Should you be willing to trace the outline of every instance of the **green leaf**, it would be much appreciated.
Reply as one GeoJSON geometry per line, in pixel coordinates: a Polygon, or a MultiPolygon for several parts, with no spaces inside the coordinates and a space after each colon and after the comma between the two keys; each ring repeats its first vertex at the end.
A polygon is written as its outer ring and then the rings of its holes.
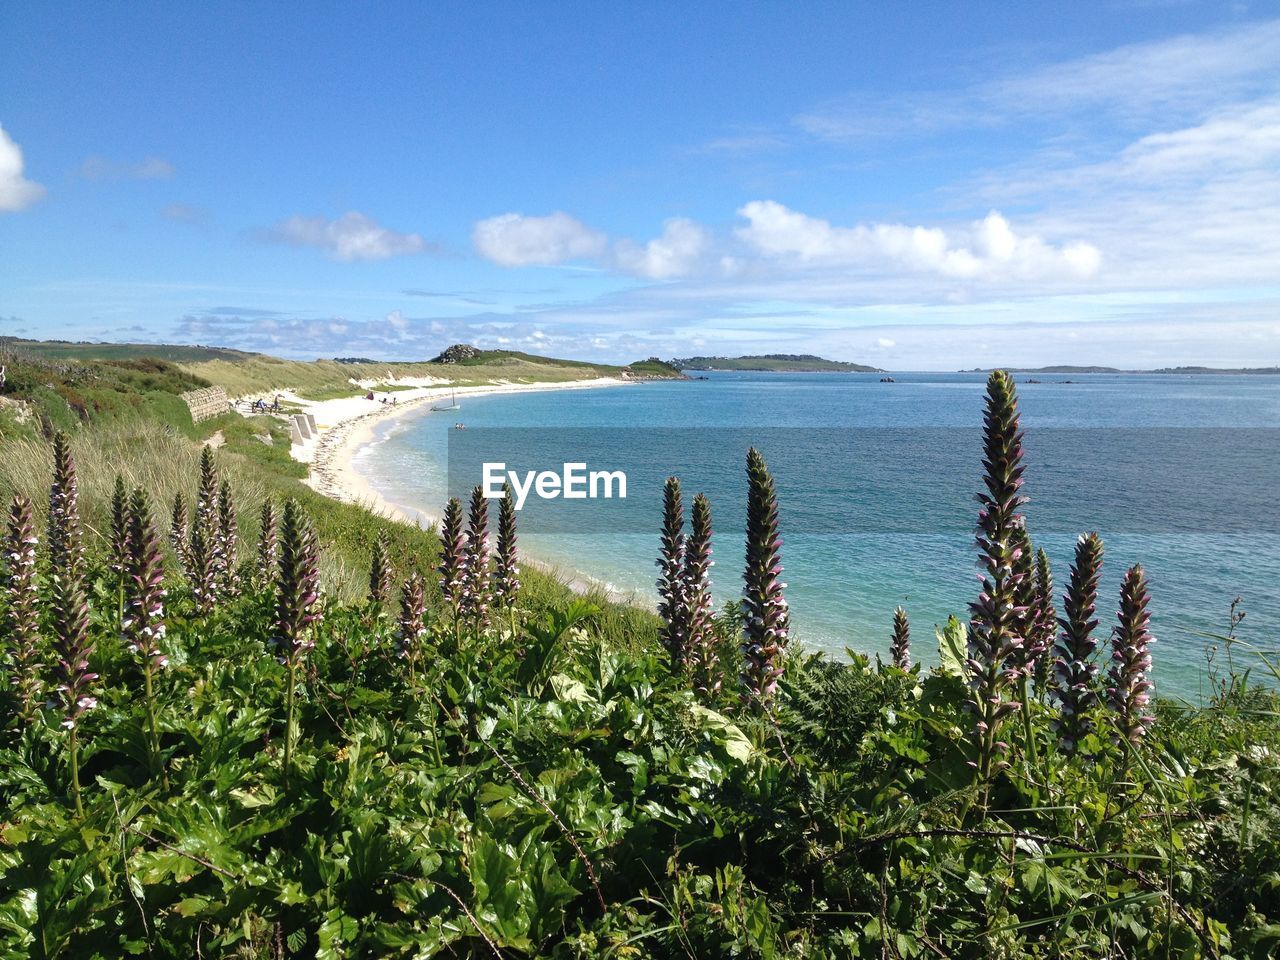
{"type": "Polygon", "coordinates": [[[967,628],[955,615],[951,615],[944,627],[937,628],[936,632],[939,648],[940,669],[948,675],[964,678],[967,672],[967,628]]]}
{"type": "Polygon", "coordinates": [[[729,756],[743,763],[750,761],[754,752],[754,747],[739,727],[721,714],[700,704],[692,704],[689,710],[707,727],[718,735],[717,740],[729,756]]]}

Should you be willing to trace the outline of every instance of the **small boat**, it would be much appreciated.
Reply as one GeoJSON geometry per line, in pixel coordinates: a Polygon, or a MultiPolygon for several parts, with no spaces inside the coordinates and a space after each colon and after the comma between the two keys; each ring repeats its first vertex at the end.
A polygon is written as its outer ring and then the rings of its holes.
{"type": "Polygon", "coordinates": [[[456,389],[452,392],[451,403],[447,405],[442,404],[433,406],[431,409],[434,411],[455,411],[460,409],[460,407],[456,400],[456,389]]]}

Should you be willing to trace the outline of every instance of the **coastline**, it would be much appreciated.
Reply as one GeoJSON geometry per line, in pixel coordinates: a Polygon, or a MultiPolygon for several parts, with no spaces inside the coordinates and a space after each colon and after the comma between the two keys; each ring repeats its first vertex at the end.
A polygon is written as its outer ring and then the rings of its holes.
{"type": "MultiPolygon", "coordinates": [[[[423,407],[450,398],[456,389],[446,384],[436,383],[393,393],[398,402],[389,405],[359,397],[311,402],[280,392],[317,419],[318,438],[291,447],[292,458],[310,464],[310,474],[303,482],[321,494],[342,502],[355,504],[385,519],[417,526],[438,524],[439,510],[406,507],[387,500],[355,466],[356,454],[374,439],[377,427],[412,414],[430,415],[423,407]]],[[[556,577],[573,591],[580,594],[602,593],[612,601],[650,609],[655,605],[629,592],[620,591],[587,574],[524,555],[520,563],[556,577]]],[[[596,378],[587,380],[521,384],[508,383],[456,388],[458,397],[588,389],[636,385],[636,381],[613,378],[596,378]]]]}

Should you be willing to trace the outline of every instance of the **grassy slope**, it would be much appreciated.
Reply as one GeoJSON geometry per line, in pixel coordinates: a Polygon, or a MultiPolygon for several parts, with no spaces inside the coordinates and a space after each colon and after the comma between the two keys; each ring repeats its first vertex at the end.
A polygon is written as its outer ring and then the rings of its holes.
{"type": "Polygon", "coordinates": [[[183,364],[183,370],[223,387],[234,397],[277,389],[291,389],[308,398],[324,398],[355,392],[352,380],[380,383],[396,378],[431,378],[462,385],[471,385],[498,382],[556,382],[597,377],[621,376],[624,368],[573,361],[557,360],[507,352],[491,351],[474,360],[451,364],[427,362],[401,363],[339,363],[329,360],[307,362],[282,360],[263,356],[231,361],[219,359],[183,364]]]}
{"type": "Polygon", "coordinates": [[[629,368],[633,373],[647,378],[662,379],[687,379],[686,375],[678,368],[664,361],[651,358],[629,364],[629,368]]]}
{"type": "Polygon", "coordinates": [[[176,362],[196,362],[214,359],[237,360],[244,359],[255,355],[228,348],[184,345],[74,342],[62,341],[36,341],[19,338],[0,337],[0,350],[10,349],[39,358],[50,360],[132,360],[147,358],[176,362]]]}

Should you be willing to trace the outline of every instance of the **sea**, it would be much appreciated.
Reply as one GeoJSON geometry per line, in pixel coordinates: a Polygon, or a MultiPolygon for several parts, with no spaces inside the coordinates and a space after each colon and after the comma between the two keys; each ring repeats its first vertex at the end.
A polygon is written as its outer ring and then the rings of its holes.
{"type": "MultiPolygon", "coordinates": [[[[662,483],[669,474],[680,478],[686,511],[696,492],[708,495],[716,528],[714,586],[718,606],[735,599],[740,589],[745,527],[745,453],[752,445],[764,453],[777,487],[784,570],[795,640],[812,650],[886,657],[894,607],[902,604],[910,615],[914,653],[927,664],[936,661],[935,628],[953,614],[964,620],[979,586],[973,531],[981,482],[985,378],[982,374],[894,373],[890,383],[873,374],[712,372],[699,379],[588,389],[459,398],[461,410],[419,409],[381,424],[354,464],[383,498],[407,510],[438,515],[447,496],[465,497],[473,486],[508,470],[556,474],[564,492],[564,463],[583,465],[569,475],[569,489],[597,496],[541,498],[534,486],[520,512],[521,549],[569,574],[583,574],[643,603],[655,603],[662,483]],[[619,488],[615,470],[627,477],[626,497],[619,488]]],[[[1141,562],[1151,584],[1156,680],[1159,693],[1199,703],[1230,664],[1266,681],[1261,652],[1280,665],[1280,377],[1260,375],[1020,374],[1016,378],[1023,430],[1025,513],[1032,538],[1050,557],[1060,598],[1080,532],[1096,530],[1107,544],[1096,631],[1104,642],[1116,621],[1119,582],[1128,567],[1141,562]]]]}

